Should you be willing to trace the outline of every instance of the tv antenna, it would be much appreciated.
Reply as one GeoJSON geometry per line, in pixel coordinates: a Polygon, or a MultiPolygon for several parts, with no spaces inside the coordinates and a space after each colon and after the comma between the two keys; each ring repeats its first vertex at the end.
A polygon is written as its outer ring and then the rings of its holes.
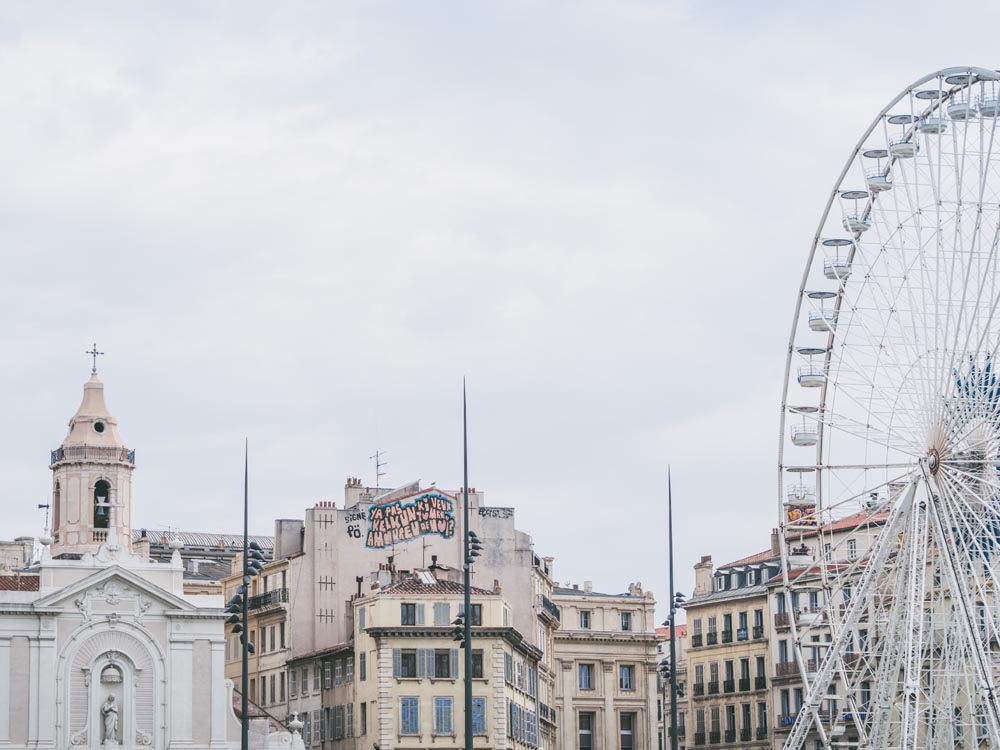
{"type": "Polygon", "coordinates": [[[370,460],[374,460],[376,472],[375,473],[376,478],[375,485],[376,490],[380,489],[380,480],[386,473],[381,469],[388,464],[381,459],[386,455],[387,451],[381,451],[377,449],[373,456],[369,456],[370,460]]]}

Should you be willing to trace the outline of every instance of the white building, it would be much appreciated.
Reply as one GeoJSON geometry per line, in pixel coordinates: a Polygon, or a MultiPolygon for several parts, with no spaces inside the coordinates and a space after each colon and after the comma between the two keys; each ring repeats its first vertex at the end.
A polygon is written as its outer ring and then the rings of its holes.
{"type": "Polygon", "coordinates": [[[104,388],[95,371],[84,387],[84,397],[61,446],[51,453],[53,528],[51,537],[44,537],[38,574],[18,590],[0,590],[0,748],[78,748],[92,750],[123,748],[227,748],[239,744],[239,725],[232,709],[232,684],[224,679],[223,597],[184,595],[183,564],[176,548],[169,563],[150,562],[142,547],[133,552],[131,528],[131,477],[135,464],[135,451],[127,449],[105,404],[104,388]]]}

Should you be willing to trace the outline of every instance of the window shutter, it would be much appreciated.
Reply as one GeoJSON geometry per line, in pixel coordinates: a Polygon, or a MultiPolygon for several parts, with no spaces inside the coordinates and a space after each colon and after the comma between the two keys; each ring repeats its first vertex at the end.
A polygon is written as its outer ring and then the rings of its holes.
{"type": "Polygon", "coordinates": [[[426,649],[418,649],[416,653],[417,659],[417,677],[422,679],[427,675],[426,662],[426,649]]]}
{"type": "Polygon", "coordinates": [[[458,657],[459,653],[458,649],[451,649],[450,656],[450,676],[457,679],[459,675],[459,662],[458,657]]]}
{"type": "Polygon", "coordinates": [[[398,678],[401,674],[401,650],[397,648],[393,650],[393,676],[398,678]]]}
{"type": "Polygon", "coordinates": [[[418,603],[415,608],[416,610],[416,625],[424,625],[425,620],[424,615],[424,611],[425,605],[422,603],[418,603]]]}

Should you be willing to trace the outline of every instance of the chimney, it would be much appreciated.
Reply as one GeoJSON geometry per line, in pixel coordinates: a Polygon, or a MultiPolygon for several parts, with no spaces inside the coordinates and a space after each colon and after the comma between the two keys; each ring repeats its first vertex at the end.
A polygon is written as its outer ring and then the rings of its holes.
{"type": "Polygon", "coordinates": [[[572,589],[578,591],[579,589],[579,585],[577,584],[573,584],[572,589]]]}
{"type": "Polygon", "coordinates": [[[780,539],[778,529],[774,528],[772,530],[770,539],[771,543],[771,554],[774,556],[780,556],[780,539]]]}
{"type": "Polygon", "coordinates": [[[695,583],[694,594],[704,594],[712,592],[712,579],[714,568],[711,555],[703,555],[699,563],[694,566],[695,574],[695,583]]]}
{"type": "Polygon", "coordinates": [[[498,579],[494,579],[493,590],[495,594],[499,594],[502,593],[501,590],[500,584],[498,579]]]}
{"type": "Polygon", "coordinates": [[[587,593],[591,593],[593,589],[593,586],[592,581],[589,581],[589,580],[584,582],[584,591],[587,593]]]}
{"type": "Polygon", "coordinates": [[[144,562],[149,562],[150,550],[150,541],[144,530],[143,531],[142,537],[133,544],[134,553],[144,562]]]}

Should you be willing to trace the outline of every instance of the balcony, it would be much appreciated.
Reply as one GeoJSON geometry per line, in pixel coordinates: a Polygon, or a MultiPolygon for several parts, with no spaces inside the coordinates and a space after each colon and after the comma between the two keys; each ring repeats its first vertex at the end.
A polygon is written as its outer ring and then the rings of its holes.
{"type": "Polygon", "coordinates": [[[727,729],[725,732],[725,741],[728,743],[732,743],[736,741],[736,729],[727,729]]]}
{"type": "Polygon", "coordinates": [[[705,694],[705,686],[704,682],[697,682],[693,684],[693,694],[696,696],[701,696],[705,694]]]}
{"type": "Polygon", "coordinates": [[[556,710],[543,703],[539,703],[539,718],[551,724],[556,725],[556,710]]]}
{"type": "Polygon", "coordinates": [[[709,744],[719,744],[721,740],[721,731],[713,731],[709,733],[709,744]]]}
{"type": "Polygon", "coordinates": [[[754,640],[764,639],[764,629],[763,625],[755,625],[752,632],[752,636],[754,640]]]}
{"type": "Polygon", "coordinates": [[[545,615],[556,624],[560,623],[561,617],[561,613],[559,607],[542,594],[540,597],[540,606],[543,615],[545,615]]]}
{"type": "Polygon", "coordinates": [[[751,741],[752,737],[752,731],[748,728],[742,728],[740,731],[740,742],[747,742],[751,741]]]}
{"type": "Polygon", "coordinates": [[[707,633],[707,645],[716,645],[718,641],[718,633],[715,631],[711,631],[707,633]]]}
{"type": "Polygon", "coordinates": [[[723,691],[726,693],[731,693],[735,692],[735,679],[728,679],[723,681],[723,691]]]}
{"type": "Polygon", "coordinates": [[[768,737],[768,728],[765,726],[759,726],[756,731],[756,740],[766,740],[768,737]]]}
{"type": "Polygon", "coordinates": [[[774,624],[776,628],[788,628],[790,625],[790,612],[779,612],[774,614],[774,624]]]}
{"type": "Polygon", "coordinates": [[[102,446],[83,445],[63,447],[50,451],[50,466],[58,463],[88,460],[125,463],[135,466],[135,451],[125,448],[102,446]]]}
{"type": "MultiPolygon", "coordinates": [[[[683,725],[676,728],[676,736],[680,739],[684,739],[686,735],[686,729],[683,725]]],[[[674,727],[668,727],[668,736],[673,738],[674,734],[674,727]]]]}
{"type": "Polygon", "coordinates": [[[712,695],[713,694],[719,694],[719,681],[708,681],[708,694],[712,695]]]}
{"type": "Polygon", "coordinates": [[[793,725],[798,714],[785,714],[783,715],[779,715],[778,720],[779,728],[787,728],[793,725]]]}
{"type": "Polygon", "coordinates": [[[746,692],[750,691],[751,687],[751,680],[748,676],[744,678],[740,678],[739,683],[739,692],[746,692]]]}
{"type": "Polygon", "coordinates": [[[799,674],[798,664],[793,661],[787,661],[785,662],[779,662],[775,664],[775,677],[778,678],[798,676],[799,674]]]}
{"type": "Polygon", "coordinates": [[[730,628],[730,630],[722,630],[722,643],[729,643],[733,642],[733,632],[730,628]]]}
{"type": "Polygon", "coordinates": [[[706,744],[706,736],[704,732],[696,732],[694,735],[694,745],[698,746],[702,746],[706,744]]]}
{"type": "Polygon", "coordinates": [[[766,689],[767,683],[766,676],[762,675],[758,675],[758,676],[754,678],[754,690],[761,690],[766,689]]]}
{"type": "Polygon", "coordinates": [[[261,609],[288,602],[288,592],[287,588],[281,588],[279,589],[274,589],[264,593],[250,597],[248,601],[248,609],[252,610],[261,609]]]}
{"type": "Polygon", "coordinates": [[[744,641],[748,640],[748,628],[739,628],[736,632],[737,641],[744,641]]]}
{"type": "Polygon", "coordinates": [[[103,543],[107,541],[108,531],[107,529],[94,529],[92,532],[92,542],[97,543],[103,543]]]}
{"type": "Polygon", "coordinates": [[[697,634],[693,634],[691,637],[691,644],[692,648],[699,647],[703,646],[703,637],[701,633],[697,634]]]}

